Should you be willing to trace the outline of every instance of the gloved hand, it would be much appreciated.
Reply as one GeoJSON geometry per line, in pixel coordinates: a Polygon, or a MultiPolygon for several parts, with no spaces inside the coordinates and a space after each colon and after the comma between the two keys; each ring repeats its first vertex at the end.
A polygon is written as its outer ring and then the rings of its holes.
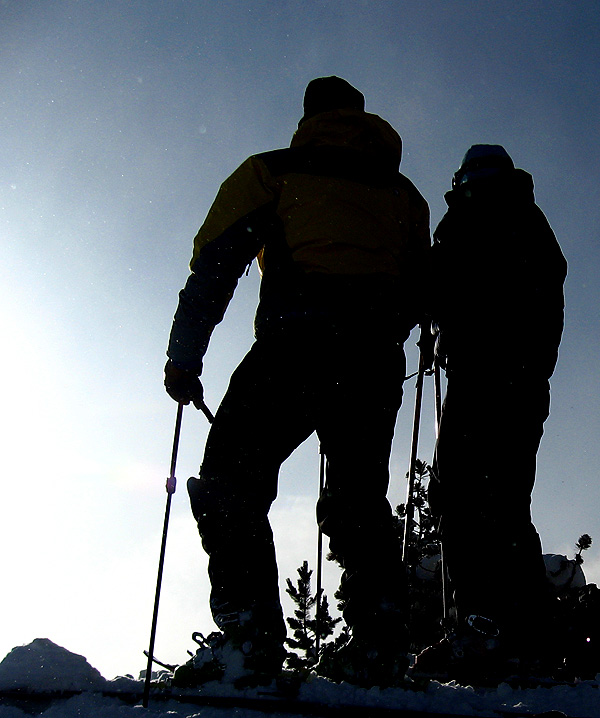
{"type": "Polygon", "coordinates": [[[434,353],[435,360],[441,368],[446,370],[447,367],[446,343],[443,339],[443,335],[441,332],[437,332],[434,353]]]}
{"type": "Polygon", "coordinates": [[[195,371],[178,368],[168,359],[164,371],[165,375],[164,384],[168,395],[177,402],[187,405],[192,401],[198,409],[203,403],[203,387],[197,374],[195,371]]]}

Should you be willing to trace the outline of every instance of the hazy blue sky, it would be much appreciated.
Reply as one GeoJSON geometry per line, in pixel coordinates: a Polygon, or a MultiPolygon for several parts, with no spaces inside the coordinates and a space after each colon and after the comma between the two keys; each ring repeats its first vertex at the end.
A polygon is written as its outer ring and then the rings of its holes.
{"type": "MultiPolygon", "coordinates": [[[[600,582],[599,381],[599,134],[600,4],[591,0],[406,0],[252,0],[52,0],[0,0],[0,324],[5,347],[0,359],[3,382],[0,464],[4,483],[1,529],[4,584],[0,601],[0,659],[11,647],[44,636],[86,657],[107,676],[143,668],[149,632],[176,405],[163,392],[162,375],[167,339],[178,293],[187,276],[192,240],[224,178],[249,154],[287,145],[301,115],[304,86],[313,77],[337,73],[364,92],[368,111],[382,115],[400,132],[405,146],[402,168],[430,202],[433,229],[445,211],[443,196],[466,149],[473,143],[503,143],[518,165],[534,174],[537,199],[554,229],[569,263],[566,329],[553,385],[552,410],[540,453],[533,512],[547,552],[574,554],[574,541],[585,531],[597,540],[583,564],[589,581],[600,582]]],[[[210,631],[205,561],[185,494],[185,478],[197,472],[207,429],[205,418],[192,409],[185,411],[177,476],[181,482],[173,502],[156,651],[165,661],[184,661],[192,630],[210,631]]],[[[283,467],[280,496],[273,510],[282,577],[292,576],[304,557],[313,562],[316,531],[312,514],[318,479],[317,442],[311,440],[283,467]]],[[[203,379],[209,405],[216,409],[231,372],[250,344],[259,276],[255,267],[241,282],[224,323],[215,331],[203,379]]],[[[414,389],[410,381],[398,426],[392,461],[392,502],[404,498],[414,389]]],[[[432,387],[428,382],[420,457],[430,461],[433,446],[432,387]]],[[[409,341],[409,368],[416,369],[415,334],[409,341]]],[[[482,390],[494,409],[494,376],[482,390]]],[[[337,569],[327,566],[328,586],[337,582],[337,569]]],[[[473,362],[485,362],[474,347],[473,362]]]]}

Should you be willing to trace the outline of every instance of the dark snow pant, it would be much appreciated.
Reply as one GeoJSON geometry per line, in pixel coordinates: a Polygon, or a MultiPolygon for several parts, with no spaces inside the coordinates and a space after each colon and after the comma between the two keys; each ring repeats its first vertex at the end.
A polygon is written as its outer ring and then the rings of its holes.
{"type": "Polygon", "coordinates": [[[434,469],[439,481],[430,483],[430,500],[434,513],[440,518],[444,558],[453,592],[459,625],[472,613],[494,621],[508,644],[523,652],[536,648],[549,614],[550,606],[540,540],[531,519],[530,505],[536,470],[536,455],[543,432],[543,424],[549,413],[550,394],[548,380],[530,375],[526,378],[503,377],[499,374],[450,374],[442,415],[434,469]]]}
{"type": "Polygon", "coordinates": [[[346,597],[345,620],[357,631],[368,630],[401,613],[405,593],[400,551],[393,528],[392,511],[386,497],[389,477],[388,465],[397,412],[401,403],[406,364],[402,344],[376,336],[323,334],[258,340],[235,371],[209,433],[199,479],[191,479],[188,485],[194,514],[209,561],[212,612],[218,627],[227,632],[229,625],[239,629],[239,616],[251,616],[251,624],[262,636],[282,642],[286,633],[280,602],[276,558],[268,511],[277,494],[279,466],[315,430],[327,458],[327,485],[318,505],[318,520],[344,570],[342,580],[346,597]]]}

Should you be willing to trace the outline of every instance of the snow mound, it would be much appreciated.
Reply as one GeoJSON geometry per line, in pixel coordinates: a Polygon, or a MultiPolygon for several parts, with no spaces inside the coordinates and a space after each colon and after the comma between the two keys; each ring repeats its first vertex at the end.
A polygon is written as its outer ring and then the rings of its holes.
{"type": "Polygon", "coordinates": [[[102,690],[106,685],[106,681],[97,669],[93,668],[83,656],[75,654],[55,644],[47,638],[38,638],[27,645],[13,648],[0,663],[0,690],[21,689],[48,691],[93,690],[102,690]]]}
{"type": "Polygon", "coordinates": [[[572,588],[583,588],[586,584],[586,579],[580,563],[573,559],[568,559],[567,556],[558,554],[544,554],[543,557],[546,569],[546,574],[548,579],[551,584],[557,591],[568,590],[572,588]]]}
{"type": "MultiPolygon", "coordinates": [[[[144,683],[129,676],[120,676],[109,682],[81,656],[58,646],[47,639],[37,639],[28,645],[14,648],[0,664],[0,691],[22,690],[26,692],[47,691],[65,694],[46,704],[27,705],[19,695],[13,704],[11,694],[0,700],[0,718],[30,718],[32,706],[42,718],[196,718],[226,718],[235,714],[236,718],[258,718],[263,715],[262,706],[237,708],[212,706],[201,706],[172,701],[165,702],[151,698],[147,712],[137,703],[132,706],[131,697],[140,696],[144,683]],[[119,693],[125,693],[125,701],[118,697],[119,693]]],[[[493,689],[476,688],[451,682],[445,684],[433,681],[422,690],[409,690],[404,688],[362,689],[345,683],[335,684],[321,677],[309,675],[301,687],[299,699],[310,707],[315,704],[339,708],[341,717],[347,709],[365,708],[365,715],[376,708],[426,712],[424,716],[441,713],[465,716],[491,716],[507,718],[561,711],[567,716],[591,718],[600,718],[600,673],[595,680],[569,684],[519,688],[503,684],[493,689]]],[[[199,694],[211,697],[261,698],[261,689],[236,690],[231,684],[212,682],[202,687],[199,694]]],[[[266,701],[264,715],[283,716],[277,710],[277,704],[266,701]]],[[[297,718],[308,713],[300,708],[297,718]]]]}

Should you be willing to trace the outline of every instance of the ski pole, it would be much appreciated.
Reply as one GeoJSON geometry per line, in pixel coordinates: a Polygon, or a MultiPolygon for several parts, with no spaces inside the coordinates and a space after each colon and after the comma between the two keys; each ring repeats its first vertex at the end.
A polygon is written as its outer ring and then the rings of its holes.
{"type": "Polygon", "coordinates": [[[149,697],[155,640],[161,587],[167,536],[172,495],[176,492],[176,482],[175,471],[179,441],[183,410],[183,404],[179,402],[177,412],[170,470],[170,474],[166,484],[167,498],[162,537],[155,597],[150,639],[149,648],[147,653],[148,659],[143,696],[143,707],[147,709],[149,697]]]}
{"type": "Polygon", "coordinates": [[[425,358],[423,353],[420,349],[419,362],[419,366],[417,374],[414,415],[408,477],[405,521],[402,554],[402,561],[406,571],[408,572],[408,546],[414,518],[414,500],[413,496],[415,480],[419,430],[423,388],[423,383],[425,372],[425,358]]]}
{"type": "MultiPolygon", "coordinates": [[[[323,532],[319,525],[318,532],[317,555],[317,591],[316,595],[317,599],[316,607],[315,636],[315,661],[318,661],[320,648],[321,613],[322,599],[322,554],[323,532]]],[[[321,444],[319,448],[320,456],[319,489],[319,498],[321,497],[324,489],[325,481],[325,466],[326,458],[321,444]]]]}
{"type": "MultiPolygon", "coordinates": [[[[440,557],[441,577],[442,599],[442,625],[444,630],[448,630],[450,623],[449,592],[449,580],[442,542],[440,540],[440,557]]],[[[436,439],[439,439],[442,407],[441,372],[437,357],[434,361],[434,388],[435,410],[435,419],[436,439]]]]}
{"type": "Polygon", "coordinates": [[[441,381],[440,368],[438,360],[434,358],[434,388],[435,410],[435,425],[436,439],[438,439],[440,426],[442,405],[441,386],[441,381]]]}

